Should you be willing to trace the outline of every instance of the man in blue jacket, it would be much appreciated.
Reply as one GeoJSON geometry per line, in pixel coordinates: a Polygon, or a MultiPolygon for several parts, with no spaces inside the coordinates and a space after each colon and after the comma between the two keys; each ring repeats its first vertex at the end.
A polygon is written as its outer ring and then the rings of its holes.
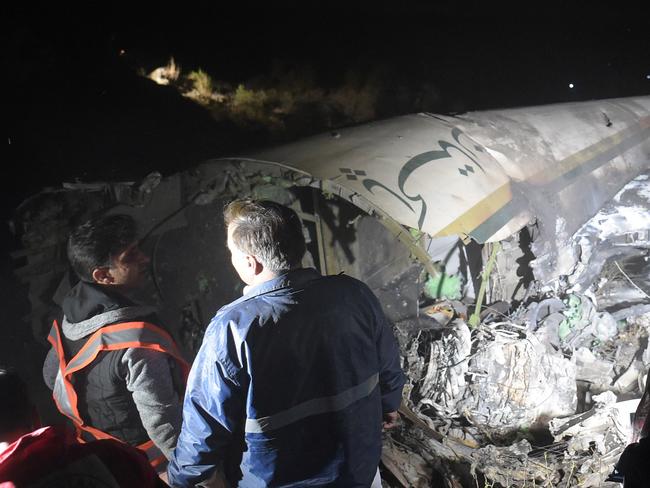
{"type": "Polygon", "coordinates": [[[226,207],[224,214],[233,266],[247,286],[244,296],[219,310],[207,329],[190,374],[183,407],[183,427],[168,470],[171,485],[188,488],[223,476],[229,485],[244,487],[288,486],[324,486],[359,487],[380,486],[377,469],[381,452],[381,430],[395,425],[404,381],[397,344],[376,297],[364,283],[343,275],[322,277],[316,270],[299,268],[306,247],[300,221],[293,210],[270,201],[237,200],[226,207]]]}

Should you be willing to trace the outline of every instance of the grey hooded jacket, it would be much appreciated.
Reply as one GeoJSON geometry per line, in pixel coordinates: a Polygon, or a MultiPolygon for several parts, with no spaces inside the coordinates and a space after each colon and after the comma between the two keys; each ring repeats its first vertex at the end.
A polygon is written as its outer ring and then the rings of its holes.
{"type": "MultiPolygon", "coordinates": [[[[84,422],[132,445],[137,445],[151,439],[168,459],[171,455],[180,431],[182,417],[181,390],[173,362],[165,353],[141,348],[130,348],[122,350],[103,352],[85,369],[75,374],[75,388],[79,398],[78,407],[84,422]]],[[[137,306],[118,294],[111,293],[101,286],[81,282],[74,287],[63,301],[64,318],[61,322],[67,361],[86,343],[88,337],[102,327],[113,324],[132,321],[147,321],[157,325],[153,308],[137,306]]],[[[47,355],[43,369],[43,375],[46,383],[52,390],[59,366],[56,354],[52,348],[47,355]]]]}

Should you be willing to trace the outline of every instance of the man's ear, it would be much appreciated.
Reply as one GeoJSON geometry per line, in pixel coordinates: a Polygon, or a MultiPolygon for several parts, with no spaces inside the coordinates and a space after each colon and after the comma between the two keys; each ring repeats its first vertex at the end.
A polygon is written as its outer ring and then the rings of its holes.
{"type": "Polygon", "coordinates": [[[247,255],[247,260],[249,268],[253,273],[255,276],[259,274],[263,271],[264,268],[262,264],[255,256],[251,255],[247,255]]]}
{"type": "Polygon", "coordinates": [[[109,285],[114,282],[114,278],[110,272],[110,268],[106,267],[100,267],[94,269],[92,273],[92,277],[94,282],[100,284],[109,285]]]}

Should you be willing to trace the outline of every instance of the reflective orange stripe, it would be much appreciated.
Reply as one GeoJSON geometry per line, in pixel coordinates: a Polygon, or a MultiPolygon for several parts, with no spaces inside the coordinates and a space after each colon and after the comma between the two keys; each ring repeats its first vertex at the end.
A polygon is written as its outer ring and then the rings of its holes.
{"type": "Polygon", "coordinates": [[[158,447],[150,440],[136,447],[141,450],[146,454],[150,464],[159,474],[167,470],[166,469],[168,464],[166,457],[162,453],[158,447]]]}
{"type": "Polygon", "coordinates": [[[65,357],[61,340],[59,327],[57,321],[55,320],[51,331],[48,340],[54,348],[59,360],[59,373],[66,393],[68,408],[63,408],[53,390],[53,397],[58,409],[72,420],[77,425],[83,422],[80,417],[77,408],[76,410],[77,397],[76,393],[69,382],[65,374],[65,357]],[[52,331],[54,331],[54,337],[52,337],[52,331]]]}
{"type": "MultiPolygon", "coordinates": [[[[160,335],[169,342],[176,345],[170,335],[163,330],[151,324],[143,322],[126,322],[104,327],[101,328],[91,335],[84,345],[79,351],[75,357],[82,356],[98,337],[121,331],[130,330],[141,328],[145,328],[155,332],[156,334],[160,335]]],[[[73,358],[71,362],[75,359],[73,358]]]]}
{"type": "Polygon", "coordinates": [[[152,460],[150,460],[150,464],[154,467],[155,467],[167,459],[165,457],[164,455],[160,455],[160,456],[152,460]]]}
{"type": "MultiPolygon", "coordinates": [[[[81,431],[86,432],[96,439],[109,439],[120,440],[100,430],[85,424],[79,413],[77,405],[78,398],[71,382],[72,375],[92,363],[100,352],[119,350],[130,348],[140,348],[154,350],[167,354],[174,358],[181,368],[185,383],[191,366],[183,359],[173,339],[167,332],[152,324],[144,322],[126,322],[100,328],[86,342],[76,355],[66,364],[60,329],[58,323],[54,320],[48,339],[59,359],[59,370],[53,394],[54,399],[58,409],[73,421],[78,431],[78,437],[83,442],[81,431]],[[136,339],[128,336],[148,336],[149,341],[135,340],[120,340],[120,335],[124,338],[136,339]],[[57,398],[57,392],[61,393],[65,398],[57,398]],[[158,338],[161,343],[151,342],[158,338]],[[60,386],[64,387],[62,392],[60,386]]],[[[159,466],[162,470],[166,465],[166,459],[152,441],[150,440],[136,447],[144,451],[153,467],[159,466]]]]}
{"type": "Polygon", "coordinates": [[[93,350],[83,362],[71,368],[67,369],[66,373],[71,374],[78,371],[92,362],[101,351],[106,351],[123,349],[128,348],[143,348],[155,350],[168,354],[176,359],[183,371],[185,381],[189,372],[189,366],[182,357],[174,341],[168,333],[156,326],[145,322],[128,322],[105,327],[100,329],[92,335],[76,355],[69,361],[68,366],[86,354],[89,349],[99,341],[102,336],[107,336],[124,331],[144,330],[155,335],[160,336],[170,345],[167,348],[156,342],[126,341],[108,345],[103,344],[93,350]]]}

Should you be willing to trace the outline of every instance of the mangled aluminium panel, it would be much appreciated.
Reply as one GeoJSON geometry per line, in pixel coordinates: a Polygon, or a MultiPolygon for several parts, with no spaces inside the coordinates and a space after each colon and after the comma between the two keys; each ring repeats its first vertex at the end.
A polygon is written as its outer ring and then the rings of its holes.
{"type": "Polygon", "coordinates": [[[650,98],[645,98],[612,100],[469,114],[456,123],[471,137],[485,144],[488,152],[498,160],[512,181],[513,195],[523,197],[522,201],[512,200],[491,217],[497,224],[486,223],[471,236],[478,239],[488,236],[500,223],[519,211],[519,205],[527,205],[539,225],[540,237],[533,250],[536,255],[545,257],[536,263],[536,276],[544,282],[554,276],[568,273],[574,264],[572,256],[560,251],[568,246],[571,236],[629,181],[647,168],[650,161],[650,98]]]}

